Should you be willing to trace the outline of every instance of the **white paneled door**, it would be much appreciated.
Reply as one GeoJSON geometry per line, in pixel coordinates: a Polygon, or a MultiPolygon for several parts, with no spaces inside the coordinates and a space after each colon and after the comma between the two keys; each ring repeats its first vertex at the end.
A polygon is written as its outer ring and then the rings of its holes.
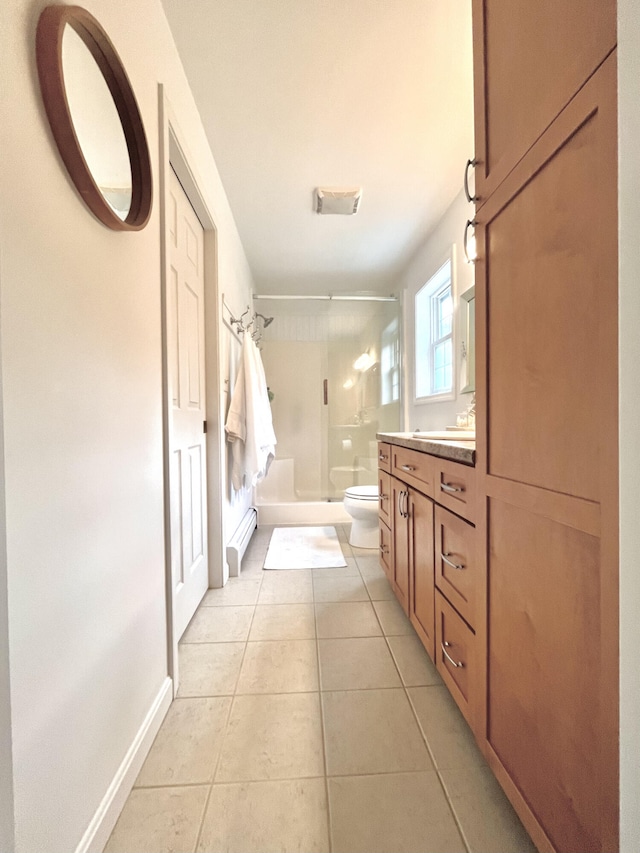
{"type": "Polygon", "coordinates": [[[172,170],[167,212],[167,238],[169,245],[169,270],[166,293],[167,355],[169,419],[171,575],[173,594],[173,633],[175,642],[180,638],[194,613],[208,586],[207,530],[206,519],[206,476],[204,310],[204,230],[175,174],[172,170]]]}

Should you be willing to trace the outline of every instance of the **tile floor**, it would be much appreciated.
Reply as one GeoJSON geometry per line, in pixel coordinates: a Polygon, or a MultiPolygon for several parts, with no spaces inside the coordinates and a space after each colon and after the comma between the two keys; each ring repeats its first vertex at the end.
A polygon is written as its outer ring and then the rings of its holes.
{"type": "Polygon", "coordinates": [[[348,566],[342,569],[266,572],[261,571],[272,527],[257,530],[243,561],[242,577],[206,594],[180,645],[180,688],[105,849],[107,853],[218,853],[322,853],[468,853],[529,853],[536,850],[488,769],[464,721],[394,597],[374,553],[348,546],[348,526],[337,527],[348,566]]]}

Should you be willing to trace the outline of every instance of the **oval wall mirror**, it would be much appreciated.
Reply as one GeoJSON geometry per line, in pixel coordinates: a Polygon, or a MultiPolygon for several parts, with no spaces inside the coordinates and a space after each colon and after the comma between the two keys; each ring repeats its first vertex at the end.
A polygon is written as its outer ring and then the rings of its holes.
{"type": "Polygon", "coordinates": [[[87,206],[102,223],[115,230],[138,230],[144,227],[150,216],[152,197],[152,182],[149,153],[142,120],[129,80],[113,45],[100,25],[90,13],[78,6],[48,6],[42,13],[37,26],[36,51],[38,74],[45,108],[57,146],[71,178],[87,206]]]}

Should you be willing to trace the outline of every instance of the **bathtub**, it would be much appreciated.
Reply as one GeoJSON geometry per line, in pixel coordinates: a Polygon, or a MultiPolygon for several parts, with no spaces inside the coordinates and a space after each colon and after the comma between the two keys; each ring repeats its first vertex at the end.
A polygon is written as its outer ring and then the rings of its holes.
{"type": "Polygon", "coordinates": [[[255,504],[258,514],[258,524],[276,525],[297,524],[302,525],[351,523],[351,517],[344,509],[342,501],[297,501],[294,486],[294,458],[284,458],[274,460],[271,464],[267,477],[257,485],[255,492],[255,504]]]}

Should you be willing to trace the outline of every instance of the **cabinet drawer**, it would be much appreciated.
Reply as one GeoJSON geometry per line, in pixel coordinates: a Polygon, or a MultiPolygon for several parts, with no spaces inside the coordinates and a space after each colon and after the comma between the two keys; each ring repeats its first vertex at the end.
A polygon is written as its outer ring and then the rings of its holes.
{"type": "Polygon", "coordinates": [[[379,556],[381,566],[392,585],[394,580],[393,550],[392,543],[392,535],[390,529],[381,518],[379,521],[379,556]]]}
{"type": "Polygon", "coordinates": [[[391,526],[391,479],[389,474],[381,470],[378,470],[379,517],[387,526],[391,526]]]}
{"type": "Polygon", "coordinates": [[[476,554],[476,532],[473,526],[440,506],[435,507],[435,582],[437,587],[468,623],[474,628],[476,623],[476,608],[478,584],[476,554]]]}
{"type": "Polygon", "coordinates": [[[476,514],[476,476],[475,468],[450,461],[434,458],[435,472],[434,499],[438,503],[474,523],[476,514]]]}
{"type": "Polygon", "coordinates": [[[440,592],[436,591],[435,607],[436,611],[436,667],[464,716],[473,728],[473,699],[472,692],[477,677],[476,638],[474,634],[458,614],[444,598],[440,592]]]}
{"type": "Polygon", "coordinates": [[[388,443],[378,442],[378,467],[384,471],[390,472],[391,468],[391,447],[388,443]]]}
{"type": "Polygon", "coordinates": [[[434,486],[434,457],[414,450],[392,445],[391,450],[391,473],[402,481],[412,485],[421,492],[433,498],[434,486]]]}

